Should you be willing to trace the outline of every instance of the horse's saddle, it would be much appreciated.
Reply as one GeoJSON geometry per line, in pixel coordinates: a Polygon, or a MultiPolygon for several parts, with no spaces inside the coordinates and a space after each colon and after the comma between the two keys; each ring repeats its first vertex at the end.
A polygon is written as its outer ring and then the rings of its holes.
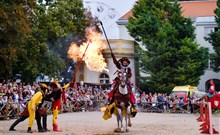
{"type": "Polygon", "coordinates": [[[131,96],[129,95],[132,93],[128,92],[128,93],[124,95],[122,94],[117,90],[116,91],[114,94],[114,97],[115,103],[118,108],[127,108],[130,104],[130,100],[131,96]]]}

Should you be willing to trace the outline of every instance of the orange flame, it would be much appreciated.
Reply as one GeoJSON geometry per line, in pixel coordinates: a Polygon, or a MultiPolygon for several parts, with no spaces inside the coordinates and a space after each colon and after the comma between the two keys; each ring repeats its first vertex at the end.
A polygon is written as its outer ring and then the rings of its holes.
{"type": "Polygon", "coordinates": [[[87,41],[82,44],[78,47],[75,43],[71,43],[71,44],[68,51],[68,56],[75,61],[80,61],[83,55],[88,44],[89,44],[85,54],[85,57],[83,57],[83,62],[84,60],[88,69],[93,71],[100,72],[104,71],[108,72],[107,65],[104,60],[102,53],[103,50],[107,48],[106,44],[101,38],[101,34],[94,30],[95,29],[91,27],[86,30],[87,37],[88,36],[87,41]],[[91,39],[91,43],[90,41],[91,39]]]}

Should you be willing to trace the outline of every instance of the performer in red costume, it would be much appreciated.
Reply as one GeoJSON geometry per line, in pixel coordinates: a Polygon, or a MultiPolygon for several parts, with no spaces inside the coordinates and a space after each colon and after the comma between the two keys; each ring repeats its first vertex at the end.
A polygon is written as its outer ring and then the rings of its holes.
{"type": "Polygon", "coordinates": [[[57,119],[59,111],[61,108],[61,102],[62,104],[61,98],[63,99],[64,103],[66,102],[65,93],[65,89],[69,87],[70,85],[70,83],[69,83],[63,87],[61,87],[59,83],[55,81],[51,83],[50,86],[52,88],[52,92],[50,94],[46,95],[46,98],[50,99],[52,102],[53,118],[53,131],[59,132],[63,132],[62,131],[58,126],[57,119]]]}
{"type": "Polygon", "coordinates": [[[210,81],[210,86],[208,95],[207,95],[209,99],[213,97],[215,93],[215,85],[212,79],[210,81]]]}

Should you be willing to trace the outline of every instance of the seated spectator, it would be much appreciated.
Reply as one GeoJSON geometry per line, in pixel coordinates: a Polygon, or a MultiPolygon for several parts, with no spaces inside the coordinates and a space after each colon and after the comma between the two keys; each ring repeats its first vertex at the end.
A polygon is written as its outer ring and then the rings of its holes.
{"type": "Polygon", "coordinates": [[[181,96],[178,104],[179,106],[183,106],[184,104],[184,98],[182,97],[181,96]]]}
{"type": "Polygon", "coordinates": [[[3,100],[2,102],[3,96],[2,98],[2,93],[0,93],[0,109],[3,105],[3,100]]]}

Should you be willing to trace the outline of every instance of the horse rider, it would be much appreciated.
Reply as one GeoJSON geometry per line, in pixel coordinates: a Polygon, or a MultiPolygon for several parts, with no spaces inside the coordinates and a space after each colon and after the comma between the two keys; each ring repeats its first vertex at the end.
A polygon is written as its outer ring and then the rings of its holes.
{"type": "Polygon", "coordinates": [[[136,100],[131,88],[131,86],[130,79],[132,75],[131,70],[132,69],[128,66],[130,63],[129,59],[126,57],[124,57],[118,60],[115,57],[113,53],[111,53],[111,55],[113,59],[113,61],[119,71],[118,72],[118,76],[113,80],[113,84],[112,85],[111,90],[108,94],[108,101],[109,101],[107,109],[110,112],[106,111],[103,118],[106,119],[110,118],[112,113],[113,113],[112,108],[114,108],[114,98],[115,86],[119,85],[120,75],[121,74],[126,74],[126,85],[129,86],[129,89],[127,90],[131,91],[130,99],[131,107],[131,113],[133,116],[131,117],[135,117],[136,113],[137,113],[136,104],[136,100]]]}
{"type": "MultiPolygon", "coordinates": [[[[120,71],[119,75],[121,73],[126,73],[126,81],[127,87],[128,85],[130,89],[129,89],[130,91],[132,87],[131,86],[130,79],[132,75],[131,70],[132,69],[128,66],[130,63],[129,59],[126,57],[124,57],[120,59],[119,58],[118,62],[114,55],[112,52],[111,55],[113,59],[113,61],[116,66],[120,71]]],[[[118,75],[113,81],[113,83],[111,89],[111,90],[108,95],[108,99],[110,104],[113,103],[114,100],[113,99],[114,91],[115,87],[119,81],[120,79],[118,75]]],[[[134,95],[131,91],[131,96],[130,100],[133,107],[136,107],[136,102],[135,104],[136,100],[134,95]]]]}

